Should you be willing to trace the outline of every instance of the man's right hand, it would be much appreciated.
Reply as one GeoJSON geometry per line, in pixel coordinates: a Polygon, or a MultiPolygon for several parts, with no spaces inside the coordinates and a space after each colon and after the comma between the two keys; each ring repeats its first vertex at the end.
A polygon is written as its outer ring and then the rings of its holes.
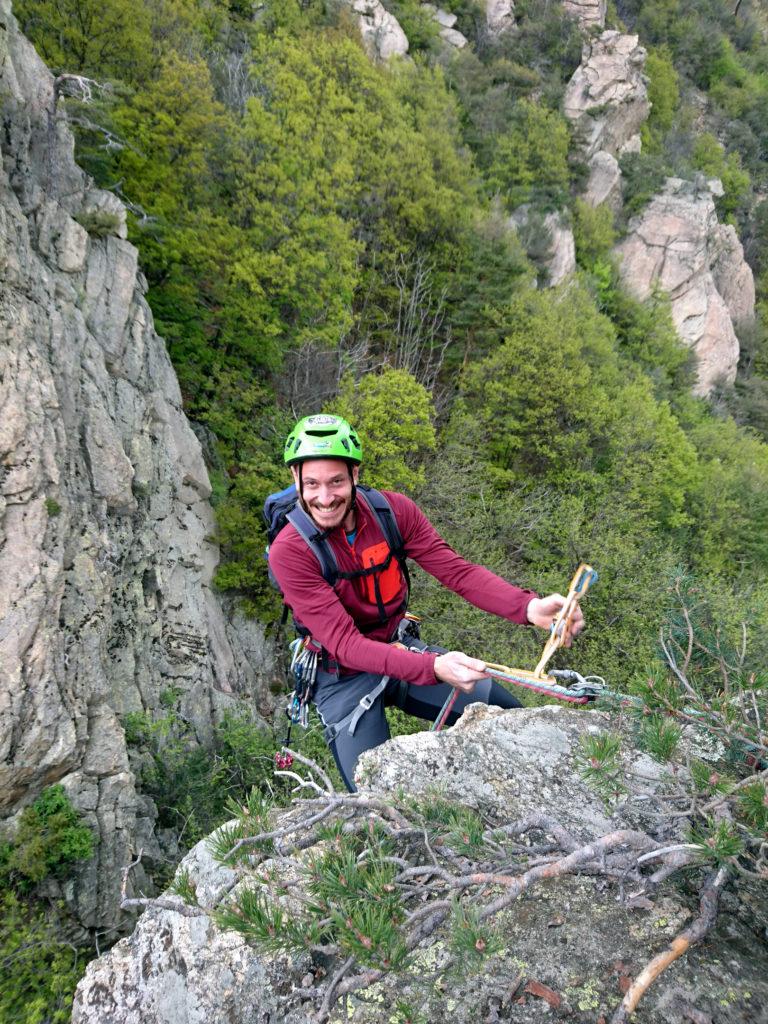
{"type": "Polygon", "coordinates": [[[435,675],[442,682],[449,683],[464,693],[471,693],[479,680],[484,678],[485,662],[468,656],[461,652],[451,651],[437,657],[434,664],[435,675]]]}

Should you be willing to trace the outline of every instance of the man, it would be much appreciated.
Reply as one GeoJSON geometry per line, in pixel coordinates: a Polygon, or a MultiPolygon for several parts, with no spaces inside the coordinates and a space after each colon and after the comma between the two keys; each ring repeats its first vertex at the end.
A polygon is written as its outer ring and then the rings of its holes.
{"type": "MultiPolygon", "coordinates": [[[[354,792],[353,771],[360,754],[390,738],[383,707],[393,704],[423,719],[434,720],[453,687],[461,691],[448,724],[455,722],[469,702],[480,700],[506,709],[521,706],[502,686],[484,676],[485,663],[461,652],[393,644],[407,602],[408,582],[398,559],[393,556],[371,497],[357,487],[363,449],[353,427],[337,416],[310,416],[298,422],[286,441],[284,460],[290,467],[302,510],[311,518],[310,527],[331,547],[340,571],[332,587],[325,579],[318,558],[298,529],[289,522],[270,544],[269,565],[295,618],[310,638],[310,648],[322,653],[313,698],[326,729],[326,736],[346,786],[354,792]]],[[[395,492],[382,492],[397,523],[405,554],[446,586],[481,609],[520,624],[548,629],[566,600],[557,593],[541,599],[535,592],[518,588],[480,566],[467,562],[451,549],[412,500],[395,492]]],[[[583,626],[581,611],[577,609],[570,632],[575,636],[583,626]]]]}

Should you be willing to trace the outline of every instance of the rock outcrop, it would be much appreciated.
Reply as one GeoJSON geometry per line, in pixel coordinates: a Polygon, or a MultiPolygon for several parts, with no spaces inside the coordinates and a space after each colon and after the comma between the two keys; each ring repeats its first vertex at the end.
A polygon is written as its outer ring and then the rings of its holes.
{"type": "Polygon", "coordinates": [[[576,270],[576,264],[574,235],[570,224],[563,213],[555,211],[546,214],[542,214],[532,209],[527,203],[516,209],[510,218],[510,224],[515,227],[530,258],[544,272],[540,276],[540,285],[546,287],[554,287],[560,284],[576,270]]]}
{"type": "Polygon", "coordinates": [[[492,35],[497,35],[515,27],[515,7],[514,0],[486,0],[486,24],[489,31],[492,35]]]}
{"type": "Polygon", "coordinates": [[[393,57],[405,56],[409,48],[409,42],[397,19],[389,13],[379,0],[352,0],[351,9],[358,17],[362,40],[367,52],[372,59],[386,61],[393,57]]]}
{"type": "Polygon", "coordinates": [[[746,325],[754,319],[755,288],[753,278],[734,228],[718,223],[714,199],[723,189],[718,181],[692,183],[670,177],[664,188],[630,224],[627,236],[616,250],[621,262],[621,277],[629,291],[640,299],[647,298],[656,287],[670,296],[673,321],[680,336],[696,353],[698,374],[696,393],[706,395],[718,380],[734,381],[740,346],[733,326],[746,325]]]}
{"type": "Polygon", "coordinates": [[[448,12],[430,3],[422,3],[422,8],[430,13],[439,26],[439,34],[443,42],[454,48],[460,49],[466,46],[468,42],[467,38],[454,27],[458,19],[456,15],[448,12]]]}
{"type": "Polygon", "coordinates": [[[134,248],[126,239],[125,211],[113,195],[99,191],[73,161],[73,138],[58,104],[53,78],[17,29],[8,0],[0,0],[0,45],[3,167],[0,176],[0,319],[3,341],[0,351],[0,622],[0,807],[4,834],[12,834],[14,816],[47,785],[60,781],[97,835],[98,851],[65,894],[84,927],[114,926],[122,869],[140,844],[152,855],[154,808],[137,795],[119,717],[128,712],[161,709],[163,693],[172,688],[202,743],[210,738],[213,723],[232,699],[225,692],[255,693],[257,665],[249,666],[210,586],[217,559],[208,475],[198,442],[182,413],[180,391],[163,342],[154,331],[134,248]]]}
{"type": "Polygon", "coordinates": [[[624,153],[640,151],[639,131],[650,110],[644,69],[646,52],[638,43],[638,37],[605,30],[598,38],[585,43],[581,64],[572,77],[566,89],[564,112],[574,126],[578,143],[589,166],[589,178],[584,199],[594,207],[605,201],[616,210],[621,204],[621,175],[617,158],[624,153]]]}
{"type": "Polygon", "coordinates": [[[607,8],[607,0],[563,0],[563,7],[566,13],[577,20],[583,30],[587,31],[597,28],[604,28],[607,8]]]}
{"type": "Polygon", "coordinates": [[[626,147],[636,145],[635,137],[650,111],[644,68],[646,52],[638,42],[638,37],[610,30],[604,32],[597,38],[585,43],[582,60],[567,86],[564,101],[564,112],[576,129],[588,159],[601,150],[616,156],[625,151],[626,147]]]}
{"type": "MultiPolygon", "coordinates": [[[[611,1014],[621,1000],[620,980],[632,977],[698,913],[679,887],[668,885],[635,909],[617,899],[617,886],[587,875],[543,883],[529,890],[502,913],[500,949],[456,982],[444,971],[451,953],[444,927],[412,955],[398,978],[387,975],[369,989],[351,993],[345,1006],[331,1011],[332,1024],[351,1019],[370,1024],[396,1019],[396,1004],[407,1001],[416,1020],[507,1021],[519,1024],[552,1017],[552,1010],[586,1024],[611,1014]]],[[[580,778],[575,757],[582,736],[602,732],[609,723],[604,713],[553,707],[508,712],[473,704],[453,730],[402,737],[363,755],[357,773],[364,797],[389,797],[400,788],[411,797],[432,798],[437,790],[447,800],[477,809],[486,823],[495,825],[544,811],[562,823],[582,843],[621,827],[652,827],[643,817],[641,799],[627,816],[612,815],[580,778]]],[[[187,917],[168,909],[150,908],[140,919],[135,932],[89,966],[75,998],[73,1024],[243,1024],[261,1019],[301,1024],[312,1018],[313,1005],[301,991],[334,974],[338,963],[322,954],[271,954],[248,946],[241,935],[219,929],[208,916],[187,917]]],[[[726,906],[707,946],[695,947],[652,986],[633,1017],[636,1024],[681,1024],[680,999],[731,1024],[748,1024],[768,997],[768,951],[757,940],[751,943],[726,906]]],[[[256,886],[270,900],[278,900],[287,916],[297,907],[309,854],[293,845],[290,860],[266,860],[256,873],[243,866],[234,870],[216,863],[204,841],[183,862],[201,907],[209,909],[241,888],[256,886]]],[[[629,746],[623,764],[649,795],[670,784],[657,762],[629,746]]],[[[467,863],[459,856],[454,863],[458,874],[467,863]]]]}

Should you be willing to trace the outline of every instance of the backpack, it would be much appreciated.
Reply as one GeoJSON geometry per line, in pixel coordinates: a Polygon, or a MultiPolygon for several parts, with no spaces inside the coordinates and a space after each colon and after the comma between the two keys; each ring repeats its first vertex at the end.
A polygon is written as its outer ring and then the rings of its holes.
{"type": "MultiPolygon", "coordinates": [[[[351,572],[341,572],[335,554],[325,535],[300,505],[296,488],[293,484],[283,490],[270,495],[265,501],[263,513],[267,528],[268,544],[264,555],[269,560],[269,547],[287,523],[291,523],[318,560],[324,580],[332,587],[341,579],[364,578],[370,582],[369,596],[377,605],[381,623],[389,619],[384,606],[385,600],[380,589],[379,579],[389,568],[393,558],[397,561],[406,583],[406,595],[401,611],[406,611],[410,589],[410,581],[403,540],[394,514],[388,501],[379,490],[358,484],[357,490],[362,493],[386,541],[386,545],[377,545],[374,550],[383,557],[380,562],[372,558],[369,567],[351,572]]],[[[279,591],[280,587],[270,568],[269,573],[270,582],[279,591]]]]}

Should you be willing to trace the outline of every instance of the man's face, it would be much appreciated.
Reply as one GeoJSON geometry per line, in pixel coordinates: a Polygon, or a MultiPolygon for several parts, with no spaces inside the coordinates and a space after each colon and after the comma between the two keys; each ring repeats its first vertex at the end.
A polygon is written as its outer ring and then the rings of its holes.
{"type": "MultiPolygon", "coordinates": [[[[332,529],[342,524],[351,510],[353,480],[357,483],[360,468],[353,465],[351,479],[348,465],[343,460],[329,459],[312,459],[303,462],[301,478],[303,501],[310,515],[320,529],[324,531],[332,529]]],[[[298,467],[292,465],[291,470],[298,490],[300,485],[298,467]]]]}

